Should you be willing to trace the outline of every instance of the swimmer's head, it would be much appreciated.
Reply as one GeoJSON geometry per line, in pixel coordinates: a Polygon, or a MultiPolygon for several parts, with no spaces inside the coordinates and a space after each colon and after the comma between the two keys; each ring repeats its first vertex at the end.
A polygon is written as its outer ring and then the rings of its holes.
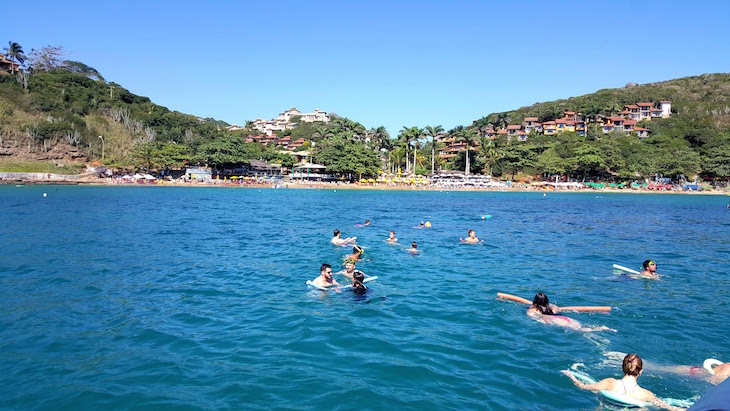
{"type": "Polygon", "coordinates": [[[363,283],[365,276],[364,278],[364,273],[360,272],[362,271],[358,271],[353,274],[353,280],[358,283],[363,283]]]}
{"type": "Polygon", "coordinates": [[[357,253],[361,255],[364,254],[364,249],[362,247],[358,246],[354,246],[353,249],[353,253],[357,253]]]}
{"type": "Polygon", "coordinates": [[[355,260],[351,258],[347,258],[344,263],[346,267],[352,266],[353,268],[355,265],[355,260]]]}
{"type": "Polygon", "coordinates": [[[389,234],[391,238],[395,236],[395,232],[393,231],[392,230],[389,234]]]}
{"type": "Polygon", "coordinates": [[[340,231],[339,229],[335,229],[334,232],[334,236],[336,237],[340,235],[340,231]]]}
{"type": "Polygon", "coordinates": [[[626,375],[633,376],[639,376],[643,368],[643,361],[636,353],[626,355],[623,361],[622,367],[623,371],[626,375]]]}
{"type": "Polygon", "coordinates": [[[475,234],[474,230],[470,229],[468,231],[468,235],[472,236],[470,235],[475,234]]]}
{"type": "Polygon", "coordinates": [[[365,225],[369,226],[370,224],[370,220],[369,219],[365,221],[365,225]]]}
{"type": "Polygon", "coordinates": [[[535,296],[533,300],[532,307],[533,307],[540,311],[541,314],[548,315],[554,315],[551,307],[550,307],[548,298],[546,294],[542,292],[538,292],[535,296]]]}
{"type": "Polygon", "coordinates": [[[413,241],[411,245],[413,249],[417,248],[417,242],[415,241],[413,241]]]}
{"type": "Polygon", "coordinates": [[[643,262],[643,268],[646,269],[651,265],[656,266],[656,262],[655,262],[652,260],[647,260],[643,262]]]}
{"type": "Polygon", "coordinates": [[[329,274],[331,277],[332,270],[330,265],[325,263],[323,264],[322,264],[320,269],[321,273],[329,274]]]}

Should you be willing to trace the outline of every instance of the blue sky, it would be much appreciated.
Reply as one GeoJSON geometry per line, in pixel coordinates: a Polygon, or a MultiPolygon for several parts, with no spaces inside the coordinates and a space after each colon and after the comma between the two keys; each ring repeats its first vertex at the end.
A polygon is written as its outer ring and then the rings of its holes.
{"type": "Polygon", "coordinates": [[[99,70],[105,78],[170,109],[239,124],[258,118],[271,119],[292,105],[305,112],[319,108],[360,122],[369,128],[384,125],[394,137],[403,126],[441,125],[446,129],[467,124],[490,113],[509,110],[539,102],[587,94],[603,88],[623,87],[627,82],[646,83],[699,74],[730,71],[730,2],[724,1],[499,2],[475,1],[204,1],[131,1],[11,2],[3,6],[3,48],[9,40],[19,42],[26,52],[48,45],[63,46],[70,54],[67,58],[81,61],[99,70]]]}

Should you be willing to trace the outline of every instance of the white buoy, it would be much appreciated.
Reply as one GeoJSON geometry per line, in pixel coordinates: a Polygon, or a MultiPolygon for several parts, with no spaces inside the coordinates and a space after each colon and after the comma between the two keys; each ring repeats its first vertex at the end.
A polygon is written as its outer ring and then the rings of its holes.
{"type": "Polygon", "coordinates": [[[545,198],[546,194],[546,193],[544,193],[543,195],[545,198]]]}
{"type": "Polygon", "coordinates": [[[332,191],[336,193],[336,189],[335,189],[332,191]]]}
{"type": "Polygon", "coordinates": [[[47,197],[47,193],[43,193],[43,197],[47,197]]]}

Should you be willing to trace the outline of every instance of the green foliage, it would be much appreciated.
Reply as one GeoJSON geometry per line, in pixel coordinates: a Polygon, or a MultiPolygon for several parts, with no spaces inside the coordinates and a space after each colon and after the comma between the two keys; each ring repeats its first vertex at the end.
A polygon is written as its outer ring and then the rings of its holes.
{"type": "Polygon", "coordinates": [[[376,176],[380,168],[380,160],[376,152],[366,147],[363,143],[350,141],[346,138],[342,136],[337,136],[329,140],[327,144],[321,144],[316,146],[312,154],[313,159],[316,163],[328,166],[326,171],[346,176],[351,178],[364,176],[369,177],[376,176]]]}

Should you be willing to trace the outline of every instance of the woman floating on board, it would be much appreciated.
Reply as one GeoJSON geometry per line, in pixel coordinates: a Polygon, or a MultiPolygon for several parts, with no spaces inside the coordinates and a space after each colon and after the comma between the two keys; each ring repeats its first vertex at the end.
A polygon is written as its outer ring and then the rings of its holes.
{"type": "Polygon", "coordinates": [[[531,303],[526,299],[512,295],[503,293],[498,293],[498,298],[507,299],[530,305],[527,311],[527,315],[536,320],[545,323],[584,332],[609,331],[617,332],[615,330],[605,326],[593,327],[583,327],[580,322],[571,318],[557,314],[562,311],[593,312],[608,312],[612,308],[608,306],[575,306],[559,307],[553,304],[550,304],[547,295],[542,292],[538,292],[531,303]]]}
{"type": "Polygon", "coordinates": [[[617,402],[629,405],[637,406],[636,402],[641,402],[648,403],[657,407],[669,410],[683,410],[683,408],[675,407],[658,398],[651,392],[638,386],[637,379],[642,374],[643,366],[641,358],[636,354],[628,354],[623,360],[622,368],[625,376],[619,380],[612,378],[607,378],[595,383],[586,384],[578,379],[572,371],[564,370],[563,373],[569,377],[578,388],[595,392],[599,392],[606,397],[617,402]]]}

